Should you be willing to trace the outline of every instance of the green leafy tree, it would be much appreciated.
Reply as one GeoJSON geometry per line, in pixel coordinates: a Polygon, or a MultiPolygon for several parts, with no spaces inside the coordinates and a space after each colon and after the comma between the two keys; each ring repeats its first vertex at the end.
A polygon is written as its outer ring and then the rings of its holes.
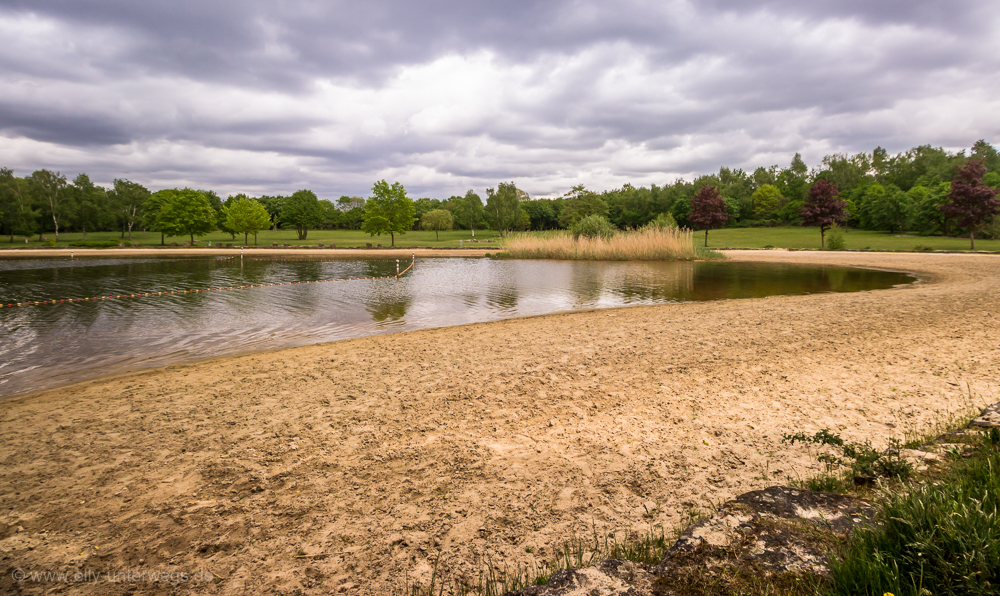
{"type": "Polygon", "coordinates": [[[3,204],[3,221],[10,235],[10,242],[13,243],[15,235],[25,236],[25,240],[38,229],[38,220],[41,214],[34,206],[28,191],[28,183],[26,179],[16,177],[11,169],[5,168],[0,168],[0,200],[3,204]]]}
{"type": "Polygon", "coordinates": [[[592,215],[602,216],[607,219],[609,214],[609,206],[600,196],[593,192],[585,189],[582,185],[577,185],[563,197],[564,201],[559,217],[559,222],[562,227],[570,229],[579,221],[592,215]]]}
{"type": "Polygon", "coordinates": [[[862,228],[895,232],[901,232],[908,226],[912,218],[913,204],[911,197],[893,184],[884,185],[876,183],[869,186],[864,194],[860,208],[860,220],[862,228]]]}
{"type": "Polygon", "coordinates": [[[772,219],[776,214],[782,204],[783,198],[778,188],[772,184],[763,184],[756,189],[751,196],[753,207],[754,217],[759,220],[772,219]]]}
{"type": "Polygon", "coordinates": [[[160,211],[157,221],[160,231],[171,236],[189,235],[192,245],[196,236],[204,235],[216,229],[217,218],[216,213],[208,199],[203,192],[186,188],[168,193],[160,211]]]}
{"type": "Polygon", "coordinates": [[[673,203],[670,214],[671,213],[678,225],[686,228],[691,226],[690,218],[691,208],[691,196],[684,195],[677,198],[673,203]]]}
{"type": "Polygon", "coordinates": [[[473,237],[475,234],[475,229],[484,227],[486,223],[484,212],[483,204],[480,196],[470,189],[466,193],[463,197],[454,197],[453,200],[454,205],[453,214],[456,224],[472,231],[473,237]]]}
{"type": "Polygon", "coordinates": [[[420,228],[423,230],[433,230],[436,234],[436,240],[439,240],[439,232],[453,229],[454,221],[452,214],[444,209],[435,209],[424,213],[420,220],[420,228]]]}
{"type": "Polygon", "coordinates": [[[913,226],[922,234],[928,235],[940,233],[947,234],[947,217],[940,207],[949,201],[950,183],[940,183],[929,188],[923,185],[915,186],[907,192],[913,204],[913,226]]]}
{"type": "Polygon", "coordinates": [[[248,235],[252,232],[255,236],[255,246],[257,243],[257,234],[260,230],[267,229],[270,224],[270,217],[265,207],[259,202],[244,195],[237,195],[223,207],[227,228],[246,235],[244,245],[248,244],[248,235]]]}
{"type": "Polygon", "coordinates": [[[809,186],[807,177],[808,173],[808,167],[802,159],[800,154],[796,153],[791,161],[790,166],[780,172],[776,186],[778,187],[782,195],[791,201],[800,200],[804,200],[808,192],[809,186]]]}
{"type": "Polygon", "coordinates": [[[531,226],[531,221],[529,213],[522,207],[519,212],[518,218],[514,229],[518,231],[525,231],[530,230],[531,226]]]}
{"type": "Polygon", "coordinates": [[[492,187],[487,190],[488,199],[485,208],[485,216],[491,227],[499,232],[502,236],[516,227],[520,216],[520,199],[521,193],[512,182],[508,183],[500,183],[495,191],[492,187]]]}
{"type": "Polygon", "coordinates": [[[522,203],[521,208],[528,213],[531,230],[547,230],[558,229],[559,224],[552,200],[544,199],[537,199],[522,203]]]}
{"type": "Polygon", "coordinates": [[[164,189],[151,194],[144,205],[140,222],[143,229],[161,233],[161,245],[165,245],[165,240],[166,230],[161,224],[160,216],[162,208],[168,199],[179,191],[178,189],[164,189]]]}
{"type": "Polygon", "coordinates": [[[150,197],[150,191],[140,184],[123,179],[114,179],[109,199],[119,213],[123,226],[123,235],[126,230],[131,243],[133,226],[141,220],[141,211],[145,202],[150,197]]]}
{"type": "Polygon", "coordinates": [[[67,192],[67,182],[66,177],[58,172],[43,169],[33,172],[29,177],[29,185],[30,191],[37,204],[41,206],[46,215],[50,216],[53,223],[56,242],[58,241],[60,222],[66,218],[72,207],[70,193],[67,192]]]}
{"type": "Polygon", "coordinates": [[[272,224],[272,229],[277,230],[279,226],[281,218],[281,213],[286,197],[278,195],[279,196],[270,196],[264,195],[258,198],[258,199],[267,210],[269,214],[272,224]]]}
{"type": "Polygon", "coordinates": [[[384,179],[373,184],[372,195],[365,203],[365,219],[361,230],[371,236],[380,236],[384,234],[389,234],[391,238],[391,246],[394,246],[395,234],[404,234],[411,229],[415,216],[415,209],[413,201],[408,198],[404,186],[398,182],[389,185],[384,179]]]}
{"type": "Polygon", "coordinates": [[[325,215],[323,208],[314,192],[305,189],[297,191],[283,201],[280,214],[282,223],[296,228],[298,240],[306,240],[309,229],[317,227],[324,221],[325,215]]]}
{"type": "Polygon", "coordinates": [[[80,173],[73,181],[69,189],[73,196],[74,213],[72,220],[75,228],[80,229],[83,233],[83,240],[87,239],[88,230],[98,230],[108,210],[107,199],[107,191],[102,187],[95,185],[86,173],[80,173]]]}
{"type": "Polygon", "coordinates": [[[442,205],[440,200],[428,198],[420,198],[413,201],[414,205],[414,223],[412,229],[417,229],[421,222],[424,214],[434,210],[440,209],[442,205]]]}

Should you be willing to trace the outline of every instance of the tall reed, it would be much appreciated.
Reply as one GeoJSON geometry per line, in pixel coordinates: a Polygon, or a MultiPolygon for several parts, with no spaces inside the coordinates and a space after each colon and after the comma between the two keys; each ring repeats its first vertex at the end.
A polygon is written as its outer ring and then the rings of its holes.
{"type": "Polygon", "coordinates": [[[718,254],[696,248],[691,230],[666,227],[648,226],[640,229],[620,232],[608,238],[595,237],[591,238],[581,237],[575,238],[568,232],[544,234],[515,234],[503,240],[501,246],[504,251],[501,256],[508,258],[531,259],[594,260],[613,260],[617,261],[640,260],[690,260],[702,258],[720,258],[718,254]]]}

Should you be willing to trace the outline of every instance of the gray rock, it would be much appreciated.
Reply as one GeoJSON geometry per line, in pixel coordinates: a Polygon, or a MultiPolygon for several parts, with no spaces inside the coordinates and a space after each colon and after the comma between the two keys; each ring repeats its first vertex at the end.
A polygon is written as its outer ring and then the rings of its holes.
{"type": "Polygon", "coordinates": [[[986,407],[980,416],[971,421],[969,426],[974,427],[987,428],[1000,427],[1000,403],[999,403],[986,407]]]}
{"type": "Polygon", "coordinates": [[[728,559],[734,559],[773,571],[826,575],[830,547],[872,516],[874,509],[867,501],[849,496],[776,486],[744,494],[725,504],[711,518],[694,524],[684,531],[660,566],[666,570],[691,555],[702,554],[705,565],[720,566],[728,559]]]}
{"type": "Polygon", "coordinates": [[[713,584],[715,577],[752,578],[768,575],[789,582],[826,575],[829,554],[848,534],[873,516],[874,508],[869,502],[855,497],[777,486],[744,494],[726,503],[712,517],[691,525],[682,534],[658,566],[652,566],[617,560],[605,560],[593,566],[556,572],[545,585],[508,593],[504,596],[668,596],[680,592],[697,592],[697,586],[713,584]]]}
{"type": "Polygon", "coordinates": [[[545,586],[536,586],[508,593],[503,596],[641,596],[659,594],[655,585],[658,578],[655,567],[619,560],[604,560],[594,566],[578,569],[566,569],[553,574],[545,586]]]}

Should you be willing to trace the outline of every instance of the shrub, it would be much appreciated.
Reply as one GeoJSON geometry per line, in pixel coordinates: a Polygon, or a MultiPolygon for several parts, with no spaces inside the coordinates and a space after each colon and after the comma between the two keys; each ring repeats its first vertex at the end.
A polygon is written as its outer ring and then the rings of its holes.
{"type": "Polygon", "coordinates": [[[661,213],[651,223],[661,228],[677,228],[678,225],[675,219],[671,214],[667,213],[661,213]]]}
{"type": "Polygon", "coordinates": [[[834,224],[829,229],[826,236],[826,248],[829,250],[844,250],[846,245],[845,238],[845,234],[843,228],[836,224],[834,224]]]}
{"type": "Polygon", "coordinates": [[[992,221],[985,225],[979,230],[979,234],[982,238],[993,239],[1000,239],[1000,216],[995,216],[992,221]]]}
{"type": "Polygon", "coordinates": [[[589,239],[598,238],[609,239],[617,232],[617,228],[605,217],[600,215],[591,215],[582,219],[573,226],[572,231],[574,238],[579,238],[581,237],[589,239]]]}
{"type": "Polygon", "coordinates": [[[912,474],[913,468],[899,453],[902,446],[897,439],[889,439],[889,448],[884,452],[878,452],[868,440],[862,443],[845,442],[837,433],[832,433],[826,428],[812,435],[801,432],[794,434],[785,434],[782,439],[782,443],[792,444],[799,442],[830,446],[842,453],[840,457],[829,454],[822,454],[818,456],[819,461],[825,464],[829,473],[841,467],[845,467],[851,470],[852,474],[869,477],[880,477],[905,480],[912,474]]]}

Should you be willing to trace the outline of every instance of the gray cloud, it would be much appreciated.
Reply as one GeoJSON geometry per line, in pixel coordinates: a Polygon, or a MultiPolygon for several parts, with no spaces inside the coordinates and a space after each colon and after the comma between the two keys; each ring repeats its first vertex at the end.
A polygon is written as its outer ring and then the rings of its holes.
{"type": "Polygon", "coordinates": [[[146,3],[123,1],[0,1],[0,32],[8,42],[0,51],[0,163],[25,170],[43,167],[89,172],[98,181],[124,176],[155,186],[186,184],[228,191],[282,192],[309,185],[325,196],[365,193],[375,179],[394,176],[417,194],[443,196],[512,178],[535,195],[563,191],[578,180],[597,188],[664,182],[717,169],[786,163],[797,150],[814,164],[827,152],[870,150],[877,143],[896,151],[921,143],[959,147],[1000,134],[998,60],[994,48],[999,18],[974,1],[766,1],[650,2],[528,1],[501,3],[442,0],[426,2],[267,1],[146,3]]]}

